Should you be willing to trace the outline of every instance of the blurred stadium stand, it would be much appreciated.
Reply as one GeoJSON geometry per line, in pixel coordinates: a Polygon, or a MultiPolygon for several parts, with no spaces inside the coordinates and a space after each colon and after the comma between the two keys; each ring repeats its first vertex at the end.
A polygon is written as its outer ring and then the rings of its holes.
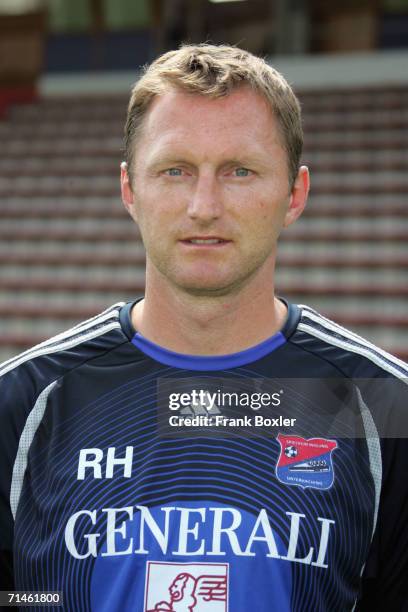
{"type": "MultiPolygon", "coordinates": [[[[278,262],[277,293],[297,302],[307,303],[398,356],[408,359],[408,204],[408,49],[390,42],[390,15],[401,14],[397,40],[408,18],[408,3],[402,1],[348,3],[329,12],[327,2],[231,2],[224,4],[199,1],[145,2],[133,3],[129,28],[124,30],[123,17],[132,2],[119,1],[123,13],[105,10],[112,3],[89,1],[87,14],[76,2],[52,2],[54,27],[45,37],[42,80],[38,81],[40,61],[33,62],[30,75],[33,97],[14,99],[9,94],[30,81],[14,67],[14,82],[5,68],[0,83],[0,98],[8,108],[0,123],[0,360],[6,358],[93,315],[114,302],[132,299],[144,291],[144,254],[138,231],[120,203],[119,180],[123,126],[130,87],[141,64],[162,50],[176,45],[183,39],[233,43],[258,53],[268,53],[270,62],[288,77],[302,101],[305,131],[304,162],[311,168],[312,188],[308,207],[302,218],[282,235],[278,262]],[[354,17],[364,30],[364,43],[342,36],[354,17]],[[85,51],[69,60],[75,37],[82,37],[85,51]],[[110,51],[115,37],[123,42],[119,59],[110,51]],[[399,47],[399,51],[382,50],[380,46],[399,47]],[[56,6],[65,7],[65,14],[58,13],[56,6]],[[98,72],[88,70],[98,61],[98,72]],[[132,72],[123,72],[131,60],[132,72]],[[264,8],[272,18],[265,22],[264,8]],[[285,36],[278,32],[280,23],[285,36]]],[[[46,35],[38,23],[35,30],[40,38],[46,35]]],[[[34,7],[37,15],[45,8],[45,2],[34,7]]]]}

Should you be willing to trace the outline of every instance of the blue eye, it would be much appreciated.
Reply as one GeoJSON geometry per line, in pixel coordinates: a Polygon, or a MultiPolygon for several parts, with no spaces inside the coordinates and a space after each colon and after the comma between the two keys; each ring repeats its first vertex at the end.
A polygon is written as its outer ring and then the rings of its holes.
{"type": "Polygon", "coordinates": [[[165,172],[170,176],[181,176],[182,174],[182,170],[178,168],[170,168],[165,172]]]}
{"type": "Polygon", "coordinates": [[[250,170],[246,169],[248,168],[241,167],[235,169],[236,176],[242,177],[246,177],[249,176],[250,170]]]}

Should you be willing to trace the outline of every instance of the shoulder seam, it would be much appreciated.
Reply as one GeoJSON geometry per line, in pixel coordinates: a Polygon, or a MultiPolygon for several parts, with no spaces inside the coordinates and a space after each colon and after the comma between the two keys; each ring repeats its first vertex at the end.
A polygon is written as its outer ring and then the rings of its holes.
{"type": "Polygon", "coordinates": [[[289,343],[296,345],[296,348],[300,349],[307,353],[312,355],[317,358],[327,363],[331,366],[343,376],[346,378],[351,380],[352,378],[346,373],[336,364],[331,360],[330,360],[316,352],[306,348],[304,346],[300,345],[293,340],[288,340],[289,343]]]}
{"type": "Polygon", "coordinates": [[[119,303],[112,306],[98,315],[82,322],[69,329],[54,336],[18,355],[4,362],[0,367],[0,377],[22,364],[37,357],[62,351],[104,334],[112,329],[121,327],[118,318],[119,312],[119,308],[124,303],[119,303]]]}
{"type": "Polygon", "coordinates": [[[394,356],[366,340],[362,337],[330,320],[309,307],[300,304],[301,314],[301,321],[298,326],[298,330],[308,333],[312,336],[321,340],[327,344],[341,348],[368,360],[374,364],[380,369],[393,375],[403,380],[408,377],[408,368],[406,364],[394,356]],[[309,319],[313,322],[322,326],[324,330],[320,331],[307,322],[301,322],[309,319]],[[351,343],[352,339],[359,344],[357,345],[351,343]],[[337,334],[341,337],[339,338],[333,334],[337,334]]]}

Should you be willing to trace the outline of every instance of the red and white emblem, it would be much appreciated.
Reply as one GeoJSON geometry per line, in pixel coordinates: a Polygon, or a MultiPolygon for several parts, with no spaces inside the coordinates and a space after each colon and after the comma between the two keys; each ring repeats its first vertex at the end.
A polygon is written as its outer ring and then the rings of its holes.
{"type": "Polygon", "coordinates": [[[324,490],[332,487],[334,480],[334,474],[332,458],[332,452],[338,448],[338,441],[321,438],[313,438],[307,439],[299,436],[285,435],[279,433],[277,437],[281,448],[279,457],[276,466],[276,475],[279,481],[286,484],[300,486],[304,488],[309,487],[324,490]]]}
{"type": "Polygon", "coordinates": [[[228,612],[228,564],[210,563],[183,563],[155,562],[147,562],[144,612],[228,612]]]}

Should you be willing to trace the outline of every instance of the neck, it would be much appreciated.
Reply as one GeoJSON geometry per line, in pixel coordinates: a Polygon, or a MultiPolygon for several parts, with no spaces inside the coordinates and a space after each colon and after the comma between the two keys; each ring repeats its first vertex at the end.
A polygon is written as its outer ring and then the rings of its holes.
{"type": "Polygon", "coordinates": [[[150,282],[147,276],[145,298],[136,304],[132,312],[132,322],[135,329],[148,339],[165,348],[179,353],[199,355],[219,355],[237,352],[255,345],[270,337],[282,328],[287,314],[286,306],[274,297],[274,287],[269,275],[269,282],[254,281],[242,291],[222,296],[197,296],[177,289],[166,284],[150,282]]]}

